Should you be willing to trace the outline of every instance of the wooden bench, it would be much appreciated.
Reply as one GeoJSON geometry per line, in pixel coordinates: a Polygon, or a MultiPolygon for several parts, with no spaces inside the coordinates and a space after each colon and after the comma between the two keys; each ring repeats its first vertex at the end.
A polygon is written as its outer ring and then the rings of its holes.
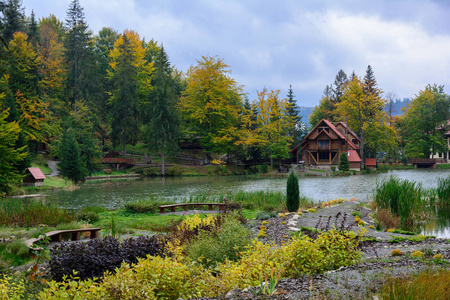
{"type": "MultiPolygon", "coordinates": [[[[62,235],[65,234],[71,234],[71,240],[79,240],[82,232],[90,232],[90,237],[91,239],[98,238],[99,234],[97,233],[102,229],[100,228],[87,228],[83,229],[77,229],[65,230],[51,231],[44,234],[51,239],[51,242],[61,242],[62,240],[62,235]]],[[[42,250],[42,248],[34,247],[33,246],[34,243],[43,239],[43,235],[42,235],[38,238],[32,238],[25,241],[25,245],[29,248],[33,250],[42,250]]]]}
{"type": "Polygon", "coordinates": [[[103,169],[104,173],[107,174],[111,174],[112,172],[112,170],[110,169],[103,169]]]}
{"type": "Polygon", "coordinates": [[[159,205],[160,213],[165,213],[165,209],[170,209],[171,212],[175,212],[177,207],[181,207],[186,211],[187,211],[189,207],[194,207],[198,210],[200,210],[206,206],[207,206],[207,210],[214,210],[214,206],[217,206],[220,211],[226,210],[225,209],[226,203],[179,203],[181,204],[159,205]]]}

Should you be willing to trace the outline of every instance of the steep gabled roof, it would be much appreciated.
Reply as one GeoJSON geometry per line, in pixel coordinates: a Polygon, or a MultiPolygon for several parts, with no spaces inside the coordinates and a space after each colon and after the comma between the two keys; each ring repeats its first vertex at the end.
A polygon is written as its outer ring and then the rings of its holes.
{"type": "Polygon", "coordinates": [[[27,169],[31,174],[35,180],[41,179],[45,179],[46,177],[40,169],[41,168],[35,167],[31,167],[27,169]]]}
{"type": "Polygon", "coordinates": [[[340,121],[335,125],[338,126],[336,125],[341,124],[347,131],[349,133],[360,142],[361,142],[360,138],[344,123],[345,122],[340,121]]]}

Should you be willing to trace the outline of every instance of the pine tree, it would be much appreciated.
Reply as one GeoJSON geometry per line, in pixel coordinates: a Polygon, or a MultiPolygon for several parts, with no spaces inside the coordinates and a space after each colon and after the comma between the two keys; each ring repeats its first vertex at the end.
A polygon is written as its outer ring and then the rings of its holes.
{"type": "Polygon", "coordinates": [[[72,0],[67,11],[66,26],[67,32],[64,41],[64,45],[66,50],[65,57],[67,69],[66,92],[67,98],[72,100],[75,113],[77,110],[77,101],[81,98],[87,99],[89,95],[95,89],[93,86],[97,80],[93,73],[94,69],[92,65],[96,62],[93,56],[92,42],[90,44],[91,34],[85,21],[83,9],[80,5],[78,0],[72,0]]]}
{"type": "Polygon", "coordinates": [[[299,208],[300,203],[299,192],[299,187],[298,178],[294,171],[292,169],[287,180],[286,197],[286,206],[289,212],[296,212],[299,208]]]}
{"type": "Polygon", "coordinates": [[[83,164],[81,159],[79,146],[71,129],[70,128],[65,130],[62,136],[61,143],[59,150],[59,157],[61,161],[58,165],[62,175],[64,178],[71,180],[75,183],[84,180],[85,172],[85,168],[83,164]]]}
{"type": "Polygon", "coordinates": [[[291,129],[288,134],[292,139],[291,148],[295,147],[300,142],[299,137],[299,129],[301,126],[301,121],[302,117],[299,114],[299,110],[300,110],[297,104],[297,101],[293,98],[295,97],[293,93],[292,86],[291,84],[290,86],[287,97],[288,103],[287,115],[291,118],[293,125],[291,129]]]}
{"type": "Polygon", "coordinates": [[[177,150],[178,146],[179,128],[180,120],[175,106],[176,104],[177,96],[175,93],[175,82],[172,78],[172,68],[162,45],[155,60],[155,72],[153,78],[153,89],[150,94],[150,101],[148,109],[148,115],[149,121],[147,129],[148,143],[150,149],[158,148],[161,150],[162,160],[161,174],[165,176],[165,156],[166,152],[173,153],[177,150]]]}
{"type": "Polygon", "coordinates": [[[27,29],[28,40],[33,46],[34,50],[36,50],[36,45],[39,39],[39,36],[38,25],[36,21],[34,12],[32,9],[31,15],[27,29]]]}
{"type": "Polygon", "coordinates": [[[22,6],[21,0],[8,0],[4,7],[3,13],[4,17],[3,31],[2,34],[6,42],[12,40],[14,33],[20,31],[24,31],[25,22],[25,18],[24,9],[22,6]]]}
{"type": "Polygon", "coordinates": [[[333,94],[330,99],[333,105],[340,103],[343,93],[343,91],[344,85],[348,82],[348,78],[345,72],[341,69],[336,76],[334,83],[334,87],[332,90],[333,94]]]}
{"type": "Polygon", "coordinates": [[[341,152],[339,163],[339,170],[344,171],[348,171],[349,169],[349,165],[348,154],[347,152],[343,152],[342,154],[341,152]]]}

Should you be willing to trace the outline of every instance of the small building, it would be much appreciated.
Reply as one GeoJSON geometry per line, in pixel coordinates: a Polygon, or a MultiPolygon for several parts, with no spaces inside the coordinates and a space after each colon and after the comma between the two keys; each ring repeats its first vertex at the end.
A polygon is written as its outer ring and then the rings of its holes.
{"type": "Polygon", "coordinates": [[[365,161],[365,167],[372,170],[376,170],[377,166],[377,159],[375,158],[366,158],[365,161]]]}
{"type": "Polygon", "coordinates": [[[35,167],[30,167],[25,171],[26,176],[23,180],[23,184],[26,186],[43,186],[43,182],[46,177],[40,169],[41,168],[35,167]]]}
{"type": "Polygon", "coordinates": [[[334,126],[330,121],[323,119],[308,133],[300,144],[290,151],[293,158],[296,162],[302,161],[306,165],[325,166],[338,165],[339,163],[341,153],[345,152],[349,155],[350,169],[360,170],[361,160],[358,153],[359,150],[360,140],[354,132],[343,122],[339,122],[334,126]]]}
{"type": "Polygon", "coordinates": [[[449,131],[450,125],[450,120],[449,120],[437,127],[437,130],[442,131],[445,138],[446,144],[446,148],[444,152],[432,153],[430,155],[429,159],[434,159],[438,162],[445,163],[450,161],[450,129],[449,131]]]}

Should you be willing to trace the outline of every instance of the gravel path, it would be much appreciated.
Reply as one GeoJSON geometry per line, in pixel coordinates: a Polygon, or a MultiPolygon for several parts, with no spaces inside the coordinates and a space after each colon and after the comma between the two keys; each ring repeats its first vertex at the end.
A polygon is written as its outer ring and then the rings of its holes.
{"type": "Polygon", "coordinates": [[[59,162],[60,161],[56,161],[48,160],[47,162],[49,167],[52,169],[52,173],[49,175],[47,176],[51,177],[58,176],[59,174],[59,170],[57,169],[57,165],[59,162]]]}

